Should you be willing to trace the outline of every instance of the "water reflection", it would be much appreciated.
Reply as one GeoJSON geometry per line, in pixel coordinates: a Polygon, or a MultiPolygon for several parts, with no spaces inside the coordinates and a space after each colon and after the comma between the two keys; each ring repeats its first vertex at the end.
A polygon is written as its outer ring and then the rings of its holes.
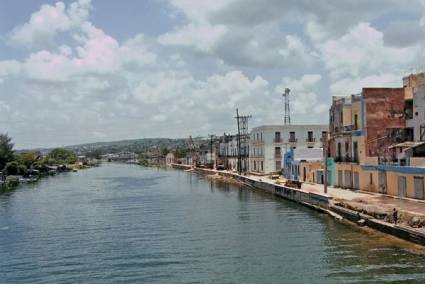
{"type": "Polygon", "coordinates": [[[416,246],[375,233],[338,223],[331,218],[294,203],[243,187],[208,179],[188,172],[156,169],[147,169],[136,166],[109,164],[103,167],[43,180],[32,187],[23,186],[12,192],[0,194],[0,283],[28,282],[33,283],[98,283],[113,282],[158,283],[295,283],[407,282],[424,280],[425,258],[416,246]]]}

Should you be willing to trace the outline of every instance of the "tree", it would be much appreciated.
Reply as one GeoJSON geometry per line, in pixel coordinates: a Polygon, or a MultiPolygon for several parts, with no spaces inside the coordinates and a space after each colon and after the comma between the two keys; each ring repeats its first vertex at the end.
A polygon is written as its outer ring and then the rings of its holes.
{"type": "Polygon", "coordinates": [[[178,146],[176,149],[175,153],[175,157],[178,158],[182,158],[186,157],[186,156],[189,151],[190,150],[186,147],[182,146],[178,146]]]}
{"type": "Polygon", "coordinates": [[[47,161],[51,164],[71,164],[76,162],[77,158],[77,157],[74,152],[71,151],[63,148],[57,148],[53,150],[47,155],[47,161]]]}
{"type": "Polygon", "coordinates": [[[169,152],[167,148],[168,147],[162,146],[160,149],[160,155],[163,157],[165,157],[169,152]]]}
{"type": "Polygon", "coordinates": [[[5,167],[5,171],[7,175],[25,175],[27,169],[25,165],[21,164],[20,165],[17,161],[13,161],[8,163],[7,163],[5,167]]]}
{"type": "Polygon", "coordinates": [[[13,150],[14,144],[10,142],[13,140],[6,134],[0,134],[0,171],[4,168],[6,164],[14,159],[13,150]]]}
{"type": "Polygon", "coordinates": [[[33,152],[27,152],[25,153],[21,153],[17,155],[16,155],[15,159],[21,164],[26,166],[26,168],[30,168],[34,163],[37,159],[37,155],[33,152]]]}
{"type": "Polygon", "coordinates": [[[86,153],[86,157],[96,159],[101,159],[101,156],[105,153],[101,150],[103,149],[98,148],[100,149],[96,149],[92,151],[86,153]]]}

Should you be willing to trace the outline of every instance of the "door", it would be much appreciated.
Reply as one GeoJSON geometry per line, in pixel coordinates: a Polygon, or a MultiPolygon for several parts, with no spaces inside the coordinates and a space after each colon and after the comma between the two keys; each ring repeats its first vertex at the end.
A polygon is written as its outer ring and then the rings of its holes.
{"type": "Polygon", "coordinates": [[[380,171],[378,174],[379,183],[379,187],[378,191],[381,193],[386,194],[387,192],[386,176],[386,172],[380,171]]]}
{"type": "Polygon", "coordinates": [[[360,189],[359,184],[359,173],[357,172],[353,172],[353,187],[355,190],[359,190],[360,189]]]}
{"type": "Polygon", "coordinates": [[[399,176],[398,179],[398,194],[400,198],[406,197],[406,177],[404,176],[399,176]]]}
{"type": "Polygon", "coordinates": [[[338,185],[339,187],[343,187],[342,179],[342,175],[343,175],[342,171],[338,171],[338,185]]]}
{"type": "Polygon", "coordinates": [[[424,200],[424,178],[422,177],[414,177],[414,182],[415,194],[415,198],[424,200]]]}
{"type": "Polygon", "coordinates": [[[344,174],[344,187],[347,188],[352,188],[352,175],[351,171],[345,171],[344,174]]]}

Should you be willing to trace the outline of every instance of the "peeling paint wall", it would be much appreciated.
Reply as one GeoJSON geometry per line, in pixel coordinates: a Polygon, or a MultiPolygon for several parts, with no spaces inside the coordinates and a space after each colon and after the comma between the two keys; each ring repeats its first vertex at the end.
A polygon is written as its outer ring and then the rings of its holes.
{"type": "Polygon", "coordinates": [[[366,141],[366,156],[378,156],[378,147],[376,141],[385,136],[386,129],[393,128],[403,128],[407,126],[404,117],[404,88],[363,88],[362,94],[364,99],[366,118],[366,124],[365,122],[367,136],[366,141]]]}

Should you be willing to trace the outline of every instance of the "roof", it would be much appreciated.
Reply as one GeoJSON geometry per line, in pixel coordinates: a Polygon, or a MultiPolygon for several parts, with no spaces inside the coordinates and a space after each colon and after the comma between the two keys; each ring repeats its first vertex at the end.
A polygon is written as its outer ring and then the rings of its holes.
{"type": "Polygon", "coordinates": [[[328,124],[297,124],[285,125],[281,124],[283,125],[265,125],[259,126],[252,128],[252,132],[255,131],[268,129],[273,130],[301,130],[299,129],[323,130],[327,131],[329,127],[328,124]]]}
{"type": "Polygon", "coordinates": [[[398,147],[405,148],[414,148],[421,145],[425,144],[425,142],[417,142],[412,141],[408,141],[401,143],[389,146],[390,149],[395,148],[400,148],[398,147]]]}

